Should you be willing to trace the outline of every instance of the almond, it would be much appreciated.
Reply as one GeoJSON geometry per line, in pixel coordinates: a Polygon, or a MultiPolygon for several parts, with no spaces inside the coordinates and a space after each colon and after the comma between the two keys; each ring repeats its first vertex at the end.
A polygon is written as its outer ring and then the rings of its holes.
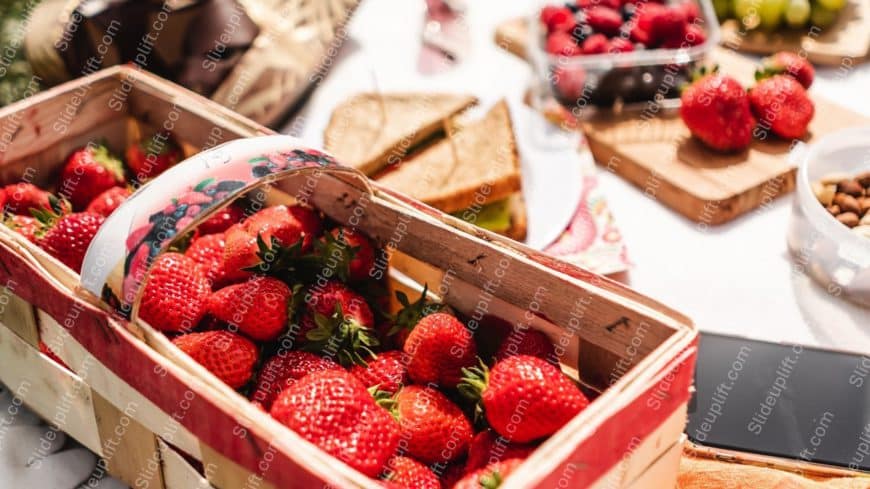
{"type": "Polygon", "coordinates": [[[855,227],[859,224],[859,220],[858,216],[854,213],[850,212],[846,212],[836,216],[836,219],[845,225],[851,228],[855,227]]]}
{"type": "Polygon", "coordinates": [[[822,205],[827,207],[832,203],[834,196],[836,192],[837,186],[832,184],[823,184],[820,182],[814,182],[813,187],[814,192],[817,198],[822,205]]]}
{"type": "Polygon", "coordinates": [[[854,197],[862,197],[864,194],[864,190],[861,184],[854,180],[845,180],[840,182],[837,186],[837,192],[846,194],[850,195],[854,197]]]}
{"type": "Polygon", "coordinates": [[[857,200],[852,196],[847,194],[841,193],[837,193],[834,198],[833,203],[839,206],[843,212],[849,212],[853,213],[857,215],[861,213],[861,209],[859,204],[857,200]]]}

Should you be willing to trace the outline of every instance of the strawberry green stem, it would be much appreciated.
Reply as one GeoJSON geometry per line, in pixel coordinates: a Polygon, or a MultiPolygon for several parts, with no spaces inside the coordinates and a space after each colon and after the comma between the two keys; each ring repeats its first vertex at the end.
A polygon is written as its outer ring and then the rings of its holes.
{"type": "Polygon", "coordinates": [[[490,473],[482,476],[479,480],[480,486],[484,489],[496,489],[501,486],[503,480],[498,470],[495,470],[490,473]]]}
{"type": "Polygon", "coordinates": [[[489,369],[482,359],[478,358],[479,362],[479,366],[462,369],[463,378],[457,387],[458,391],[465,397],[471,401],[479,403],[483,393],[487,386],[489,379],[489,369]]]}

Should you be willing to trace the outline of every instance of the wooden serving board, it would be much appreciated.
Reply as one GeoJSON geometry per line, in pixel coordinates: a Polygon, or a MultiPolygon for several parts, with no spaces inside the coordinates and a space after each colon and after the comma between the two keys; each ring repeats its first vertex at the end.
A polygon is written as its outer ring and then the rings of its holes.
{"type": "MultiPolygon", "coordinates": [[[[792,142],[773,138],[766,141],[754,140],[750,148],[742,153],[724,154],[711,151],[691,136],[675,110],[663,110],[643,120],[639,111],[617,116],[603,112],[580,122],[596,162],[633,183],[651,197],[662,202],[691,220],[709,225],[725,223],[794,189],[796,167],[786,159],[792,142]]],[[[812,91],[816,113],[804,142],[811,143],[824,135],[840,129],[869,123],[867,118],[817,96],[812,91]]],[[[731,75],[747,86],[753,83],[755,63],[725,48],[716,48],[708,60],[710,64],[718,63],[722,71],[731,75]]],[[[497,29],[496,40],[499,45],[519,56],[525,54],[527,40],[525,21],[520,18],[504,24],[497,29]]],[[[553,101],[543,109],[548,118],[564,121],[571,114],[553,101]]]]}
{"type": "Polygon", "coordinates": [[[804,51],[810,62],[849,68],[866,58],[870,49],[870,0],[849,0],[832,25],[827,28],[819,30],[811,30],[809,26],[803,29],[785,30],[774,32],[753,31],[747,32],[742,31],[740,23],[737,19],[729,19],[721,24],[721,44],[729,49],[756,54],[765,55],[784,50],[796,52],[804,51]]]}

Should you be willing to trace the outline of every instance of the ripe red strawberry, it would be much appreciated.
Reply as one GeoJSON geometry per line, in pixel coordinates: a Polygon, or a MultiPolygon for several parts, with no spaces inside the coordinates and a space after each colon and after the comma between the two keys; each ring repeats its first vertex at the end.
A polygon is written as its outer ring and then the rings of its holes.
{"type": "Polygon", "coordinates": [[[270,413],[274,418],[326,452],[370,477],[378,476],[399,444],[399,425],[388,412],[377,405],[363,384],[348,372],[341,370],[325,370],[307,375],[283,391],[271,407],[270,413]]]}
{"type": "Polygon", "coordinates": [[[277,354],[266,361],[258,374],[254,388],[249,397],[251,401],[268,411],[279,393],[310,373],[326,370],[340,369],[341,367],[330,359],[319,356],[309,352],[301,351],[280,350],[277,354]]]}
{"type": "Polygon", "coordinates": [[[331,231],[332,240],[327,240],[322,252],[331,253],[323,257],[328,260],[330,256],[341,258],[339,266],[345,269],[339,276],[343,274],[351,281],[361,281],[369,278],[369,272],[373,268],[375,257],[374,246],[371,240],[363,234],[350,228],[341,227],[331,231]]]}
{"type": "Polygon", "coordinates": [[[374,331],[374,315],[363,297],[340,282],[332,281],[327,283],[322,287],[316,285],[309,290],[305,298],[305,304],[308,309],[303,315],[297,340],[304,344],[307,350],[335,357],[338,362],[345,366],[353,364],[365,364],[373,354],[372,348],[379,344],[374,331]]]}
{"type": "Polygon", "coordinates": [[[109,189],[96,196],[87,206],[86,211],[101,215],[107,217],[113,212],[130,196],[131,192],[127,187],[117,186],[109,189]]]}
{"type": "Polygon", "coordinates": [[[479,489],[483,488],[490,489],[494,489],[500,487],[508,476],[523,462],[519,459],[508,459],[477,470],[465,476],[451,488],[456,489],[479,489]]]}
{"type": "Polygon", "coordinates": [[[385,322],[379,325],[379,336],[383,341],[401,349],[404,345],[409,333],[423,317],[444,310],[446,306],[431,301],[427,298],[428,286],[424,285],[423,291],[415,302],[411,303],[407,295],[402,291],[397,290],[395,293],[397,302],[403,307],[385,322]]]}
{"type": "Polygon", "coordinates": [[[565,32],[569,31],[573,28],[575,20],[573,14],[570,9],[564,7],[548,6],[542,9],[540,13],[540,20],[546,27],[549,33],[558,32],[565,32]]]}
{"type": "Polygon", "coordinates": [[[253,369],[258,357],[257,347],[249,340],[239,335],[226,331],[208,331],[203,332],[183,334],[173,339],[172,343],[232,388],[237,389],[245,385],[253,377],[253,369]]]}
{"type": "Polygon", "coordinates": [[[14,214],[29,216],[31,215],[30,209],[39,210],[47,210],[51,209],[50,198],[51,194],[43,190],[32,184],[22,182],[8,185],[3,188],[5,200],[5,211],[14,214]]]}
{"type": "Polygon", "coordinates": [[[479,399],[487,420],[496,432],[511,442],[520,443],[530,442],[555,433],[588,405],[589,401],[575,384],[556,367],[542,359],[525,355],[517,355],[498,362],[489,371],[485,365],[464,370],[466,376],[459,388],[461,393],[474,400],[479,399]],[[522,413],[518,413],[517,406],[524,406],[522,413]]]}
{"type": "Polygon", "coordinates": [[[429,468],[417,461],[411,458],[403,456],[395,456],[387,462],[387,466],[382,477],[386,481],[390,483],[389,487],[409,489],[441,489],[441,484],[438,478],[429,468]]]}
{"type": "Polygon", "coordinates": [[[197,232],[203,235],[221,233],[225,231],[231,226],[242,221],[245,215],[244,209],[234,203],[220,210],[198,226],[197,232]]]}
{"type": "Polygon", "coordinates": [[[375,387],[380,391],[394,394],[404,385],[408,383],[407,369],[401,351],[393,350],[379,353],[376,358],[366,360],[366,365],[355,365],[351,367],[350,372],[354,375],[368,388],[375,387]]]}
{"type": "Polygon", "coordinates": [[[123,169],[121,161],[110,153],[104,145],[89,145],[74,151],[67,159],[61,174],[58,190],[59,194],[69,200],[76,210],[85,209],[96,196],[113,187],[124,184],[123,169]]]}
{"type": "Polygon", "coordinates": [[[753,112],[759,120],[759,125],[755,135],[761,139],[765,139],[768,130],[785,139],[796,139],[804,136],[814,114],[814,105],[803,87],[795,78],[785,75],[777,75],[760,81],[749,91],[749,98],[753,112]]]}
{"type": "Polygon", "coordinates": [[[681,98],[680,116],[693,135],[715,150],[724,151],[736,151],[744,149],[750,145],[755,121],[750,108],[749,98],[744,88],[733,78],[715,73],[702,77],[684,89],[681,98]]]}
{"type": "Polygon", "coordinates": [[[414,385],[410,385],[401,389],[393,398],[379,400],[383,405],[387,406],[398,421],[401,431],[402,449],[409,455],[427,464],[445,465],[464,456],[474,434],[473,427],[461,409],[436,388],[414,385]]]}
{"type": "Polygon", "coordinates": [[[494,355],[494,360],[497,361],[503,360],[510,356],[521,355],[528,355],[543,359],[554,364],[558,364],[558,360],[556,356],[553,344],[547,335],[537,330],[532,329],[529,327],[522,328],[516,325],[503,341],[494,355]]]}
{"type": "Polygon", "coordinates": [[[561,56],[575,56],[582,53],[570,33],[561,31],[551,33],[547,38],[545,48],[549,54],[561,56]]]}
{"type": "Polygon", "coordinates": [[[477,350],[472,335],[458,319],[446,313],[434,313],[421,318],[408,336],[402,349],[409,357],[407,366],[409,375],[415,382],[423,384],[433,383],[443,388],[455,388],[462,378],[462,369],[472,367],[476,362],[477,350]]]}
{"type": "Polygon", "coordinates": [[[622,15],[616,10],[605,6],[597,5],[585,10],[585,14],[586,22],[597,32],[610,37],[617,35],[623,23],[622,15]]]}
{"type": "Polygon", "coordinates": [[[36,243],[36,234],[39,230],[40,226],[38,220],[35,218],[22,215],[10,214],[5,218],[3,222],[6,226],[22,235],[30,242],[36,243]]]}
{"type": "Polygon", "coordinates": [[[620,37],[615,37],[610,40],[609,52],[613,53],[624,52],[630,52],[634,50],[634,44],[628,40],[624,38],[620,37]]]}
{"type": "Polygon", "coordinates": [[[434,467],[433,469],[439,477],[441,483],[441,487],[445,489],[451,489],[458,481],[462,479],[465,474],[463,463],[454,463],[442,468],[438,466],[434,467]]]}
{"type": "Polygon", "coordinates": [[[42,227],[36,233],[36,244],[57,259],[76,272],[80,272],[85,255],[90,244],[105,219],[102,215],[84,212],[63,215],[42,211],[37,215],[42,227]]]}
{"type": "Polygon", "coordinates": [[[206,302],[210,292],[210,283],[198,264],[192,259],[179,253],[169,252],[158,256],[152,266],[143,293],[139,309],[139,317],[158,330],[174,332],[184,332],[192,330],[201,320],[206,310],[206,302]]]}
{"type": "Polygon", "coordinates": [[[180,148],[169,133],[163,131],[154,134],[150,137],[128,147],[125,154],[127,164],[135,180],[142,182],[147,179],[158,175],[181,160],[183,156],[180,148]]]}
{"type": "Polygon", "coordinates": [[[469,446],[468,457],[465,466],[465,472],[470,472],[507,459],[525,459],[535,450],[536,446],[532,444],[527,444],[513,443],[497,434],[497,433],[489,428],[480,432],[474,437],[469,446]]]}
{"type": "Polygon", "coordinates": [[[581,47],[582,53],[586,55],[599,54],[605,53],[610,49],[610,45],[609,41],[605,35],[598,33],[600,34],[594,34],[585,39],[581,47]]]}
{"type": "Polygon", "coordinates": [[[263,209],[249,217],[244,223],[244,227],[250,234],[255,235],[259,234],[267,243],[271,243],[271,238],[275,238],[284,246],[290,246],[303,239],[303,251],[309,250],[313,241],[321,232],[322,222],[315,212],[307,207],[278,205],[263,209]]]}
{"type": "Polygon", "coordinates": [[[184,254],[200,265],[212,288],[222,280],[225,271],[224,260],[224,253],[226,244],[223,232],[221,233],[203,235],[194,238],[190,245],[184,254]]]}
{"type": "Polygon", "coordinates": [[[276,339],[287,327],[289,302],[292,296],[290,288],[278,279],[267,277],[254,277],[244,282],[225,287],[211,294],[207,301],[207,312],[216,318],[229,324],[231,328],[236,327],[242,333],[257,341],[270,341],[276,339]]]}
{"type": "Polygon", "coordinates": [[[374,326],[374,315],[363,297],[341,282],[331,281],[320,287],[316,284],[309,290],[305,298],[305,303],[311,311],[326,316],[331,316],[339,307],[341,313],[365,327],[370,328],[374,326]]]}
{"type": "Polygon", "coordinates": [[[235,224],[228,229],[224,234],[225,247],[224,250],[224,265],[223,280],[228,283],[244,280],[253,274],[245,269],[255,265],[261,261],[257,255],[258,249],[257,236],[250,233],[245,230],[242,224],[235,224]]]}
{"type": "Polygon", "coordinates": [[[769,77],[778,74],[785,74],[794,77],[805,89],[809,89],[813,82],[814,78],[814,68],[805,57],[802,57],[795,53],[784,51],[775,54],[769,57],[762,59],[762,70],[756,74],[756,78],[769,77]]]}

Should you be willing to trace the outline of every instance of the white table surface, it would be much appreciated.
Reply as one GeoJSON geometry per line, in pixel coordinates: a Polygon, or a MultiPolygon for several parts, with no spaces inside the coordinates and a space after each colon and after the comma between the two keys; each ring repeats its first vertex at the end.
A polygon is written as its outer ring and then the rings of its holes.
{"type": "MultiPolygon", "coordinates": [[[[689,315],[701,329],[770,340],[834,347],[870,354],[870,311],[826,296],[807,277],[794,274],[784,239],[790,216],[792,195],[785,196],[764,210],[753,212],[725,225],[703,229],[651,199],[619,177],[601,169],[602,187],[625,239],[634,268],[628,273],[630,286],[689,315]]],[[[337,85],[343,90],[444,89],[463,90],[477,95],[485,106],[502,97],[518,101],[529,84],[531,70],[525,62],[495,46],[492,37],[499,22],[527,14],[536,2],[532,0],[467,0],[466,22],[471,26],[472,53],[461,65],[444,74],[423,78],[415,71],[423,17],[424,1],[364,0],[348,28],[349,38],[324,84],[313,95],[300,117],[285,128],[285,132],[306,133],[300,129],[336,104],[337,85]]],[[[842,68],[818,70],[813,92],[870,116],[870,62],[853,68],[847,59],[842,68]]]]}

